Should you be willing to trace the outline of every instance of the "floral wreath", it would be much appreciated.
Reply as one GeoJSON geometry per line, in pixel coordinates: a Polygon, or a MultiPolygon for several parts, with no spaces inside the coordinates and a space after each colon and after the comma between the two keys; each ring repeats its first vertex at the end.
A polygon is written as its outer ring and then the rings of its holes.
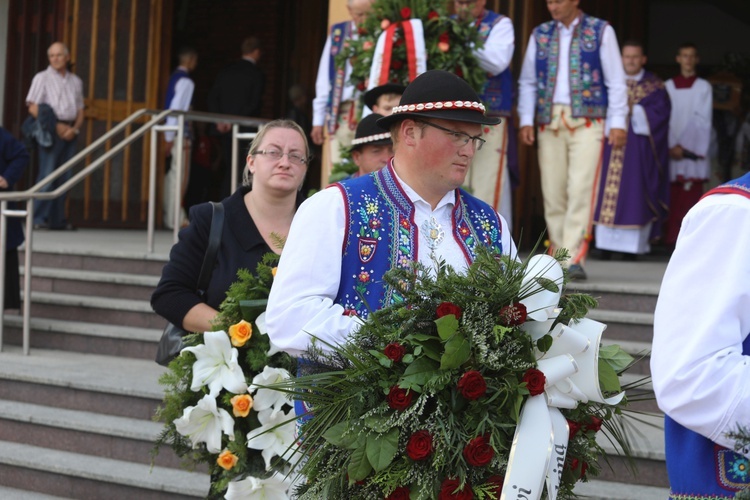
{"type": "MultiPolygon", "coordinates": [[[[560,295],[567,276],[551,256],[540,255],[523,262],[481,248],[465,276],[442,264],[436,274],[416,263],[414,269],[392,269],[384,279],[404,293],[405,302],[372,313],[366,322],[344,345],[308,352],[312,373],[280,383],[275,387],[305,401],[312,414],[299,428],[303,458],[296,465],[304,479],[297,488],[297,498],[408,499],[499,499],[508,478],[523,479],[530,459],[520,458],[532,447],[525,444],[524,422],[532,427],[531,436],[547,434],[534,423],[533,405],[547,416],[549,404],[562,420],[562,430],[555,428],[555,445],[542,445],[541,474],[537,490],[525,498],[540,498],[546,473],[548,498],[572,498],[575,483],[599,475],[602,450],[595,437],[602,428],[625,455],[630,453],[621,416],[628,402],[618,377],[635,361],[618,346],[573,348],[570,355],[559,346],[581,341],[577,332],[600,324],[584,317],[597,301],[585,294],[560,295]],[[586,355],[593,370],[579,375],[552,365],[586,355]],[[557,455],[546,455],[548,447],[557,455]],[[511,466],[515,459],[523,464],[511,466]]],[[[558,251],[554,259],[566,260],[566,251],[558,251]]]]}

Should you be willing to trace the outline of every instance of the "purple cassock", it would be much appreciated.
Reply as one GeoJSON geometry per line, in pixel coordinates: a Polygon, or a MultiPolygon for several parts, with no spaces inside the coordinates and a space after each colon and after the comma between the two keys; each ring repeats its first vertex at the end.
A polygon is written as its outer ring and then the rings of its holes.
{"type": "Polygon", "coordinates": [[[645,70],[640,80],[628,79],[629,124],[626,145],[620,149],[605,145],[598,199],[593,221],[602,228],[640,230],[651,227],[651,235],[645,234],[646,240],[660,236],[662,223],[666,219],[669,198],[668,147],[668,133],[671,105],[663,80],[645,70]],[[642,107],[648,123],[648,134],[644,135],[644,125],[635,123],[633,108],[636,104],[642,107]]]}

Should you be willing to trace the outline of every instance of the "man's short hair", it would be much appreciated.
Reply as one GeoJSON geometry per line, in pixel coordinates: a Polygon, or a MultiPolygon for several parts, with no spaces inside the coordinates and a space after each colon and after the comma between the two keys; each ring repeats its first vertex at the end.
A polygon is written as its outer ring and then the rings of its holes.
{"type": "Polygon", "coordinates": [[[697,47],[694,43],[690,42],[685,42],[681,44],[680,44],[677,50],[677,52],[678,56],[680,52],[685,49],[694,49],[697,55],[698,51],[697,47]]]}
{"type": "Polygon", "coordinates": [[[645,49],[644,45],[640,40],[634,39],[627,39],[622,45],[622,50],[626,47],[635,47],[640,48],[642,53],[645,54],[645,49]]]}
{"type": "Polygon", "coordinates": [[[184,46],[179,49],[177,53],[177,57],[179,62],[184,62],[190,58],[198,56],[198,52],[195,48],[188,46],[184,46]]]}
{"type": "Polygon", "coordinates": [[[248,55],[261,48],[260,39],[255,36],[251,36],[244,39],[241,44],[241,53],[244,55],[248,55]]]}

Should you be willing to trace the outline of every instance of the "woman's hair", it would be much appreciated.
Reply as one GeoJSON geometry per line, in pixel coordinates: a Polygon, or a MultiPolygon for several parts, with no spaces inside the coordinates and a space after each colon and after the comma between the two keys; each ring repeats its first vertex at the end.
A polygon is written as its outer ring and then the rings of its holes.
{"type": "MultiPolygon", "coordinates": [[[[308,161],[312,158],[309,144],[305,132],[297,123],[292,120],[286,119],[277,119],[267,123],[260,128],[256,136],[253,140],[248,151],[248,156],[254,155],[262,143],[265,136],[268,131],[277,128],[291,129],[299,133],[304,143],[305,149],[305,157],[308,161]]],[[[246,165],[243,172],[243,179],[242,184],[248,186],[252,184],[252,177],[246,165]]]]}

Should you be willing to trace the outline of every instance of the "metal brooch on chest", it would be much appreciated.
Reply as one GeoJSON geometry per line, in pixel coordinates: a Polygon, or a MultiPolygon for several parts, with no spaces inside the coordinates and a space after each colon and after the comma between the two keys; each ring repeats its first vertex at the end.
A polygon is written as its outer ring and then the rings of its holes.
{"type": "Polygon", "coordinates": [[[422,234],[426,237],[427,245],[430,250],[431,255],[433,255],[437,247],[441,244],[444,239],[445,233],[442,227],[435,217],[430,217],[430,219],[424,221],[421,228],[422,234]]]}

